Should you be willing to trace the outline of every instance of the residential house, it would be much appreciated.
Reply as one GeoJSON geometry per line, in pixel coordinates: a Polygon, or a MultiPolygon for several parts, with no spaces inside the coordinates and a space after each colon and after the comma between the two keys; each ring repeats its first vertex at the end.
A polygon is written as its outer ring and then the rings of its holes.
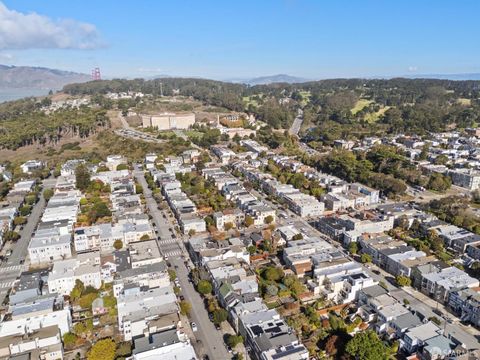
{"type": "Polygon", "coordinates": [[[220,231],[225,231],[225,225],[232,224],[227,226],[238,228],[242,226],[245,219],[245,214],[241,210],[237,209],[228,209],[221,212],[215,212],[213,215],[216,227],[220,231]]]}
{"type": "Polygon", "coordinates": [[[185,334],[181,333],[176,329],[171,329],[134,339],[134,348],[132,351],[132,360],[144,360],[159,359],[172,360],[177,359],[192,360],[196,360],[198,359],[193,348],[185,334]]]}
{"type": "Polygon", "coordinates": [[[121,293],[117,295],[118,323],[119,329],[123,337],[124,341],[129,341],[136,337],[143,336],[148,333],[163,330],[174,329],[179,321],[177,313],[177,300],[172,287],[169,285],[161,287],[151,288],[142,288],[138,286],[133,286],[125,287],[121,293]],[[152,328],[156,320],[164,317],[169,320],[162,329],[152,328]]]}
{"type": "Polygon", "coordinates": [[[244,337],[246,345],[250,347],[253,359],[258,360],[270,360],[277,359],[300,360],[309,358],[308,350],[299,341],[293,333],[291,328],[281,319],[277,312],[273,310],[267,310],[244,315],[240,316],[240,327],[239,332],[244,337]]]}
{"type": "Polygon", "coordinates": [[[400,347],[408,354],[414,353],[418,349],[424,346],[427,340],[434,338],[442,334],[442,330],[438,326],[431,322],[426,323],[410,329],[406,332],[404,336],[400,341],[400,347]]]}
{"type": "Polygon", "coordinates": [[[71,235],[60,235],[59,230],[55,228],[52,229],[38,230],[33,237],[32,237],[28,247],[28,251],[30,262],[35,265],[52,263],[54,261],[67,259],[72,257],[71,242],[71,235]]]}
{"type": "Polygon", "coordinates": [[[45,165],[44,162],[37,160],[29,160],[24,163],[20,165],[20,167],[23,173],[28,174],[32,174],[34,171],[43,169],[44,165],[45,165]]]}
{"type": "Polygon", "coordinates": [[[74,258],[66,260],[56,261],[48,277],[48,287],[50,293],[57,293],[61,295],[69,295],[75,286],[76,280],[80,280],[85,286],[91,286],[97,289],[101,287],[102,283],[100,267],[100,256],[98,251],[80,253],[74,258]]]}
{"type": "Polygon", "coordinates": [[[478,287],[479,285],[479,280],[471,277],[463,271],[455,267],[449,267],[429,273],[423,274],[420,290],[434,299],[438,301],[445,302],[448,298],[450,292],[458,289],[478,287]]]}
{"type": "Polygon", "coordinates": [[[475,326],[480,327],[480,294],[477,289],[466,288],[464,289],[451,291],[449,294],[448,303],[449,307],[460,317],[461,321],[467,322],[472,324],[475,326]]]}

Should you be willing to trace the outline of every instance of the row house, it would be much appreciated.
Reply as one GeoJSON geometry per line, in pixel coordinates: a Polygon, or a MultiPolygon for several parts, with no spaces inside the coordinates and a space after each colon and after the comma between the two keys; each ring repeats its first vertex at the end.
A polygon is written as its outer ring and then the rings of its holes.
{"type": "Polygon", "coordinates": [[[170,284],[166,286],[151,288],[145,288],[138,286],[125,287],[122,292],[116,295],[118,315],[118,328],[125,342],[147,334],[176,328],[179,322],[178,315],[177,299],[172,287],[170,284]],[[162,318],[165,322],[159,322],[162,318]],[[157,326],[161,323],[161,327],[157,326]]]}
{"type": "Polygon", "coordinates": [[[239,228],[243,225],[245,218],[244,212],[238,209],[228,209],[221,212],[215,212],[213,215],[213,220],[214,218],[216,228],[221,231],[224,231],[227,224],[235,228],[239,228]]]}
{"type": "Polygon", "coordinates": [[[320,238],[309,238],[295,241],[289,241],[283,251],[283,259],[287,267],[289,267],[297,276],[302,277],[312,273],[313,269],[312,258],[317,254],[323,254],[334,250],[333,246],[326,241],[320,238]]]}
{"type": "Polygon", "coordinates": [[[480,294],[477,289],[467,288],[464,289],[451,291],[448,298],[448,304],[451,309],[459,316],[461,321],[467,322],[477,327],[480,327],[480,294]]]}
{"type": "Polygon", "coordinates": [[[48,277],[48,287],[50,293],[56,293],[60,295],[69,295],[75,286],[76,281],[79,280],[86,286],[91,286],[96,289],[100,288],[102,284],[100,265],[100,255],[98,251],[80,253],[74,258],[66,260],[55,261],[53,267],[48,277]]]}
{"type": "MultiPolygon", "coordinates": [[[[435,269],[431,272],[425,272],[420,275],[420,281],[419,290],[436,300],[444,303],[448,298],[450,292],[455,290],[467,288],[479,287],[479,280],[471,277],[466,273],[456,267],[446,267],[439,270],[435,269]]],[[[422,267],[417,267],[418,269],[422,267]]]]}
{"type": "Polygon", "coordinates": [[[309,358],[308,350],[299,341],[292,330],[278,314],[275,310],[264,310],[240,316],[239,333],[244,337],[246,345],[250,347],[253,359],[258,360],[286,359],[293,360],[300,360],[309,358]]]}

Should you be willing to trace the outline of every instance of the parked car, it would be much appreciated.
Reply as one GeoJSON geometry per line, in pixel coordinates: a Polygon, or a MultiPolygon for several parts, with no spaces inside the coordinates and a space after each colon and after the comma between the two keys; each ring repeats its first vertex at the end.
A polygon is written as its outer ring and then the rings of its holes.
{"type": "Polygon", "coordinates": [[[195,332],[198,331],[197,325],[193,322],[191,322],[191,325],[190,323],[192,330],[193,331],[195,332]]]}

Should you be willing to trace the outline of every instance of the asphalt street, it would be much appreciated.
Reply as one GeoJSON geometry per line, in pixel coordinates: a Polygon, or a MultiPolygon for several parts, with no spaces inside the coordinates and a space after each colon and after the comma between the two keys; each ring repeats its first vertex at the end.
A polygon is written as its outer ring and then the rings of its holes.
{"type": "Polygon", "coordinates": [[[300,109],[299,108],[297,116],[291,126],[289,130],[290,134],[294,135],[298,135],[299,132],[302,124],[303,122],[303,111],[300,109]]]}
{"type": "Polygon", "coordinates": [[[182,295],[191,303],[192,307],[190,315],[191,321],[196,323],[198,330],[195,334],[196,339],[200,340],[203,348],[210,359],[230,359],[231,355],[227,351],[224,344],[222,332],[215,329],[214,324],[209,320],[207,311],[204,306],[202,298],[196,291],[190,282],[188,277],[189,271],[186,266],[182,255],[188,258],[188,254],[184,249],[181,243],[182,239],[177,238],[175,233],[170,231],[174,226],[169,223],[169,218],[164,211],[159,210],[157,203],[152,196],[152,191],[148,188],[143,171],[138,165],[135,165],[135,177],[143,189],[147,207],[158,232],[158,242],[161,253],[166,257],[175,270],[182,289],[182,295]]]}
{"type": "Polygon", "coordinates": [[[230,359],[231,355],[227,351],[224,344],[222,332],[217,330],[212,322],[208,319],[208,313],[204,305],[201,297],[188,280],[188,271],[182,259],[176,258],[171,260],[172,266],[173,264],[182,289],[182,293],[186,300],[192,304],[192,309],[190,315],[191,320],[197,325],[198,330],[195,334],[196,338],[200,340],[206,352],[210,359],[216,359],[221,360],[226,359],[230,359]]]}
{"type": "Polygon", "coordinates": [[[152,196],[152,192],[148,187],[144,174],[140,167],[136,164],[134,174],[136,179],[142,187],[144,194],[147,207],[158,232],[158,245],[163,256],[168,258],[182,255],[182,249],[175,234],[174,225],[169,223],[169,220],[165,213],[158,209],[158,204],[152,196]]]}
{"type": "MultiPolygon", "coordinates": [[[[19,233],[21,238],[16,243],[12,250],[12,254],[9,256],[8,261],[0,266],[0,305],[4,301],[10,289],[14,284],[19,275],[28,268],[28,266],[20,263],[27,258],[27,250],[30,240],[43,213],[46,203],[42,192],[39,201],[33,206],[31,213],[27,218],[27,222],[19,233]]],[[[53,188],[56,181],[54,178],[48,178],[43,181],[43,188],[53,188]]]]}

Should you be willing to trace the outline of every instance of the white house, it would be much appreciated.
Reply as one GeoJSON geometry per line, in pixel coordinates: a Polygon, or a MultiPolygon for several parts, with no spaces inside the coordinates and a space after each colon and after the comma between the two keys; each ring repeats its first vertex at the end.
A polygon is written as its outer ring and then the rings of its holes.
{"type": "Polygon", "coordinates": [[[101,269],[99,252],[79,253],[76,258],[55,262],[53,268],[48,277],[48,287],[50,293],[57,293],[61,295],[69,295],[75,285],[76,280],[80,280],[85,286],[91,286],[97,289],[101,287],[101,269]]]}
{"type": "Polygon", "coordinates": [[[36,160],[29,160],[19,166],[24,174],[31,174],[33,171],[41,169],[44,167],[44,163],[42,161],[36,160]]]}
{"type": "Polygon", "coordinates": [[[37,232],[32,238],[28,247],[29,258],[32,264],[44,264],[59,260],[63,260],[72,257],[71,242],[71,235],[60,235],[56,228],[40,232],[37,232]]]}

